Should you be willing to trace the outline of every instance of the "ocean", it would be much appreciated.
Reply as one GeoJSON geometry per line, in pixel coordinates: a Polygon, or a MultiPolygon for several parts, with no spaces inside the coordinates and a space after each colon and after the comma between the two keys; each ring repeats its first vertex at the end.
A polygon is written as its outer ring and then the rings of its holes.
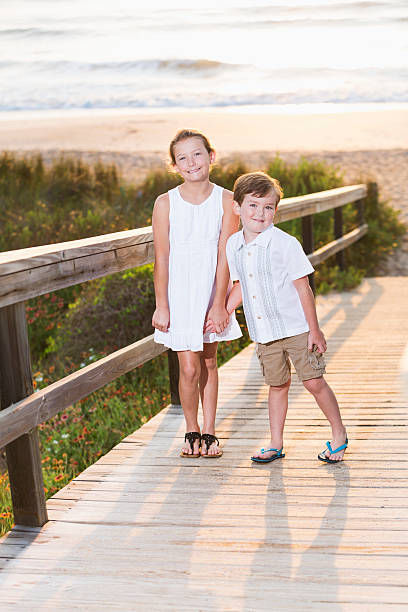
{"type": "Polygon", "coordinates": [[[112,2],[101,0],[4,0],[0,4],[0,111],[56,111],[64,109],[146,109],[275,107],[286,108],[307,105],[312,107],[408,103],[408,0],[383,1],[323,0],[224,0],[200,2],[119,0],[112,2]]]}

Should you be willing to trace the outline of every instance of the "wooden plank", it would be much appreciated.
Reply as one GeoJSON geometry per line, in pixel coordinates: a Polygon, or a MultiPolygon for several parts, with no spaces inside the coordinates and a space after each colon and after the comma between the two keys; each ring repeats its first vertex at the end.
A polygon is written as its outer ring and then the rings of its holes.
{"type": "Polygon", "coordinates": [[[306,195],[290,198],[284,198],[279,204],[275,217],[275,223],[281,222],[322,212],[362,199],[367,195],[367,188],[365,184],[358,184],[360,185],[347,186],[306,195]]]}
{"type": "Polygon", "coordinates": [[[112,250],[74,258],[15,272],[1,277],[0,290],[0,307],[18,302],[90,280],[153,262],[154,258],[153,242],[146,242],[112,250]]]}
{"type": "MultiPolygon", "coordinates": [[[[360,567],[349,568],[350,559],[327,571],[325,583],[330,584],[334,580],[344,584],[371,584],[373,571],[381,571],[381,584],[398,586],[407,579],[407,570],[387,568],[384,559],[374,559],[371,563],[362,555],[353,559],[356,564],[360,561],[360,567]]],[[[157,565],[160,560],[160,551],[152,551],[145,561],[130,567],[127,554],[119,552],[112,557],[116,569],[125,575],[157,575],[158,579],[164,574],[168,578],[173,577],[177,579],[180,575],[181,568],[188,571],[188,560],[175,564],[170,564],[164,571],[157,565]]],[[[218,562],[215,567],[210,554],[203,552],[201,561],[202,565],[202,579],[213,577],[221,580],[222,575],[232,577],[232,572],[237,583],[246,577],[247,569],[245,561],[240,561],[228,551],[224,552],[220,551],[217,556],[218,562]]],[[[104,565],[104,559],[97,556],[91,562],[91,558],[85,560],[78,556],[65,561],[65,568],[55,567],[53,574],[68,573],[73,576],[79,574],[86,576],[91,576],[95,574],[107,574],[104,565]]],[[[287,569],[283,564],[276,564],[271,567],[263,565],[259,568],[258,577],[264,580],[270,578],[285,578],[287,569]]],[[[14,570],[20,574],[23,580],[25,573],[32,573],[32,559],[25,557],[14,562],[14,570]]],[[[318,556],[314,552],[308,556],[309,566],[305,568],[304,575],[317,582],[315,575],[318,563],[318,556]]],[[[37,571],[45,571],[48,560],[38,559],[37,571]]],[[[260,550],[258,556],[264,562],[268,560],[268,556],[264,550],[260,550]]],[[[166,555],[171,551],[165,546],[166,555]]],[[[330,562],[330,558],[328,554],[325,561],[330,562]]],[[[189,553],[186,546],[183,553],[189,553]]]]}
{"type": "Polygon", "coordinates": [[[130,247],[140,244],[153,242],[152,227],[140,228],[71,241],[4,252],[0,253],[0,277],[23,271],[32,270],[38,267],[61,263],[71,260],[112,251],[118,249],[130,247]]]}
{"type": "Polygon", "coordinates": [[[202,526],[237,528],[240,524],[243,530],[253,528],[255,517],[274,519],[274,529],[282,529],[286,527],[289,519],[291,528],[303,529],[306,517],[308,529],[330,530],[345,526],[351,530],[370,530],[383,529],[384,532],[407,531],[408,519],[405,508],[401,509],[399,517],[390,507],[385,513],[371,508],[368,514],[366,508],[354,509],[352,516],[345,517],[339,512],[330,517],[326,516],[328,508],[321,508],[316,513],[311,509],[300,517],[298,513],[302,504],[297,505],[290,514],[286,508],[266,508],[255,506],[245,506],[231,512],[228,505],[224,506],[218,505],[211,511],[207,511],[204,518],[200,515],[184,515],[182,503],[163,508],[162,504],[149,504],[148,508],[142,502],[138,504],[131,504],[125,499],[121,503],[116,500],[102,503],[98,500],[87,501],[81,500],[75,503],[64,500],[56,500],[48,504],[48,510],[70,511],[70,522],[101,523],[108,519],[111,524],[121,524],[125,523],[157,525],[165,521],[169,524],[176,526],[202,526]],[[388,516],[389,522],[384,524],[388,516]],[[398,530],[395,522],[398,521],[398,530]]]}
{"type": "MultiPolygon", "coordinates": [[[[105,482],[95,477],[94,481],[84,481],[77,479],[72,481],[56,495],[64,495],[66,491],[88,491],[116,492],[125,495],[136,494],[147,503],[156,499],[166,500],[170,503],[177,501],[182,496],[190,495],[190,492],[185,490],[175,491],[171,498],[168,495],[168,491],[165,487],[149,491],[150,495],[146,498],[146,488],[139,486],[137,481],[128,481],[126,488],[119,481],[105,482]]],[[[374,485],[370,485],[366,482],[362,487],[354,486],[348,488],[347,494],[342,503],[347,505],[350,499],[354,498],[357,504],[360,499],[362,505],[371,506],[387,500],[396,507],[406,506],[408,496],[402,488],[389,489],[384,497],[383,488],[374,485]]],[[[303,487],[290,483],[283,489],[274,490],[269,494],[275,496],[279,494],[289,502],[304,497],[303,487]]],[[[212,494],[211,501],[230,495],[239,501],[248,500],[246,492],[225,487],[212,494]]],[[[317,497],[324,499],[333,499],[333,490],[329,488],[324,489],[315,484],[307,488],[312,498],[317,497]]],[[[254,490],[251,494],[251,500],[261,504],[264,499],[264,490],[254,490]]],[[[308,503],[309,496],[303,503],[308,503]]]]}
{"type": "Polygon", "coordinates": [[[408,398],[408,343],[407,345],[402,358],[401,363],[400,369],[402,382],[404,391],[405,397],[408,398]]]}
{"type": "Polygon", "coordinates": [[[167,350],[164,346],[155,343],[151,335],[111,354],[104,358],[99,360],[31,395],[21,401],[6,408],[0,415],[0,448],[23,434],[39,424],[44,422],[62,410],[125,373],[161,354],[167,350]]]}
{"type": "MultiPolygon", "coordinates": [[[[317,553],[322,555],[322,563],[331,555],[345,556],[354,558],[370,554],[380,559],[385,556],[394,557],[400,554],[400,564],[388,568],[401,569],[401,557],[405,557],[407,552],[406,544],[398,546],[397,535],[388,543],[372,542],[367,538],[361,542],[362,534],[358,534],[358,545],[352,546],[352,529],[348,530],[348,538],[343,540],[340,529],[324,532],[324,551],[316,539],[316,529],[295,530],[296,539],[291,537],[291,525],[289,520],[284,528],[273,529],[273,517],[265,520],[259,519],[263,527],[251,529],[242,536],[236,528],[224,533],[223,527],[212,528],[206,525],[201,528],[187,527],[184,540],[182,527],[171,528],[163,521],[163,527],[167,527],[167,533],[160,547],[166,554],[190,547],[190,553],[200,551],[243,553],[266,551],[272,546],[277,550],[317,553]],[[276,536],[276,544],[272,542],[276,536]]],[[[91,556],[106,556],[108,546],[111,556],[119,549],[133,555],[138,562],[143,561],[143,554],[149,556],[154,554],[154,544],[158,544],[163,533],[158,525],[132,526],[132,532],[136,537],[130,542],[123,537],[131,531],[128,524],[112,524],[106,521],[98,525],[82,522],[69,522],[58,519],[49,524],[49,534],[41,538],[37,533],[35,539],[27,537],[9,539],[2,546],[2,558],[13,558],[16,554],[46,558],[53,562],[58,560],[61,568],[65,559],[80,556],[85,559],[91,556]],[[59,534],[54,543],[52,540],[52,534],[59,534]]],[[[170,565],[164,556],[160,565],[164,573],[170,565]]],[[[366,535],[377,536],[375,532],[368,531],[366,535]]]]}
{"type": "MultiPolygon", "coordinates": [[[[39,574],[33,571],[22,576],[16,574],[15,578],[4,581],[4,601],[7,606],[16,601],[20,602],[22,589],[31,591],[31,609],[52,610],[137,610],[150,610],[159,602],[167,610],[219,610],[222,601],[228,602],[223,609],[232,612],[252,610],[271,610],[271,598],[276,609],[293,610],[294,605],[303,610],[333,610],[333,602],[355,602],[366,605],[366,612],[375,604],[391,605],[394,611],[398,605],[406,605],[408,600],[402,587],[379,584],[360,585],[358,589],[353,584],[324,584],[322,567],[313,582],[299,578],[283,581],[279,578],[258,579],[254,567],[250,582],[235,579],[227,573],[222,581],[209,577],[207,581],[203,579],[201,585],[195,589],[190,588],[199,578],[200,566],[198,558],[188,569],[181,570],[177,578],[173,575],[159,579],[157,575],[126,573],[111,574],[107,572],[93,576],[82,576],[78,573],[64,575],[54,566],[48,576],[44,574],[41,583],[41,589],[32,587],[38,580],[39,574]]],[[[279,559],[287,567],[289,554],[279,559]]]]}
{"type": "MultiPolygon", "coordinates": [[[[85,471],[75,480],[82,480],[93,477],[106,480],[107,479],[123,478],[129,481],[134,480],[140,483],[162,481],[165,477],[167,483],[178,486],[180,472],[183,468],[182,464],[156,465],[153,459],[145,464],[124,462],[123,466],[119,464],[98,464],[98,468],[90,472],[85,471]],[[152,468],[156,468],[152,476],[152,468]]],[[[352,477],[355,483],[370,479],[372,486],[378,486],[378,481],[387,480],[385,485],[404,486],[407,480],[404,468],[398,467],[394,469],[389,468],[376,472],[375,466],[359,469],[357,461],[354,467],[348,467],[347,472],[339,472],[336,476],[338,485],[348,484],[352,477]]],[[[254,468],[245,468],[237,462],[233,462],[234,476],[227,481],[230,487],[240,486],[267,485],[271,484],[271,477],[262,466],[254,468]]],[[[303,486],[315,477],[316,481],[331,483],[333,475],[323,468],[316,475],[316,470],[313,466],[304,468],[296,468],[296,461],[291,464],[285,464],[280,475],[290,482],[291,478],[295,479],[299,486],[303,486]]],[[[214,485],[225,480],[225,467],[221,465],[217,468],[207,468],[208,472],[200,469],[201,465],[192,459],[191,469],[185,479],[186,484],[202,483],[210,474],[214,485]]],[[[249,453],[242,458],[249,464],[249,453]]],[[[316,461],[316,452],[314,456],[316,461]]]]}
{"type": "MultiPolygon", "coordinates": [[[[6,447],[6,454],[15,523],[24,525],[41,526],[47,521],[47,512],[46,508],[39,445],[38,433],[36,428],[29,427],[19,436],[14,437],[12,443],[8,443],[6,447]]],[[[0,309],[0,418],[5,414],[4,410],[9,403],[18,401],[33,391],[30,357],[24,303],[0,309]]],[[[5,445],[0,444],[0,448],[5,445]]]]}
{"type": "Polygon", "coordinates": [[[368,229],[368,225],[366,224],[349,232],[340,238],[337,239],[322,247],[308,256],[310,261],[313,266],[317,265],[323,261],[354,243],[367,233],[368,229]]]}
{"type": "MultiPolygon", "coordinates": [[[[333,496],[328,492],[304,497],[302,491],[297,488],[297,493],[275,492],[271,498],[277,507],[263,507],[262,502],[262,494],[257,493],[250,499],[242,492],[231,491],[213,496],[210,507],[206,511],[206,517],[215,513],[227,514],[231,512],[238,515],[243,510],[256,516],[259,514],[263,516],[274,515],[299,516],[300,509],[305,518],[310,515],[317,517],[325,513],[327,509],[321,503],[327,503],[333,496]]],[[[133,490],[118,488],[110,488],[100,482],[97,488],[89,487],[83,482],[74,482],[75,486],[71,486],[62,492],[58,492],[52,499],[53,504],[60,501],[72,503],[89,501],[101,504],[115,502],[119,508],[120,504],[134,505],[135,509],[139,508],[147,510],[151,506],[159,510],[166,500],[166,494],[158,492],[153,494],[146,501],[146,493],[139,489],[133,490]]],[[[331,504],[333,508],[352,508],[353,516],[366,516],[368,512],[372,515],[380,518],[392,520],[407,516],[408,498],[404,497],[387,499],[375,497],[376,491],[373,487],[368,493],[365,487],[343,501],[339,500],[331,504]]],[[[166,504],[170,512],[182,512],[188,499],[188,493],[181,491],[171,497],[166,504]]],[[[50,507],[51,499],[46,504],[50,507]]],[[[377,493],[383,494],[381,488],[377,493]]]]}

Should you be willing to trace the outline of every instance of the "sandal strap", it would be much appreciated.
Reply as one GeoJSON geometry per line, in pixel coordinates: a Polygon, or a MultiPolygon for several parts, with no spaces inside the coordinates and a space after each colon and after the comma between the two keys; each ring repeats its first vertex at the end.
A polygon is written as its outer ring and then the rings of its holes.
{"type": "Polygon", "coordinates": [[[326,445],[330,453],[331,454],[335,454],[340,451],[346,449],[348,445],[348,440],[347,437],[345,443],[341,445],[337,448],[333,450],[329,441],[326,442],[326,445]]]}
{"type": "Polygon", "coordinates": [[[218,438],[215,435],[206,433],[201,435],[201,439],[204,440],[204,441],[206,445],[206,449],[207,453],[211,445],[215,442],[217,442],[218,446],[220,445],[218,438]]]}
{"type": "Polygon", "coordinates": [[[282,454],[283,448],[283,447],[280,449],[272,448],[266,449],[262,448],[260,452],[263,454],[272,451],[276,451],[278,455],[278,456],[282,454]]]}
{"type": "Polygon", "coordinates": [[[189,432],[185,434],[184,439],[185,442],[188,441],[190,445],[192,453],[194,453],[194,443],[197,439],[201,441],[201,434],[197,432],[189,432]]]}

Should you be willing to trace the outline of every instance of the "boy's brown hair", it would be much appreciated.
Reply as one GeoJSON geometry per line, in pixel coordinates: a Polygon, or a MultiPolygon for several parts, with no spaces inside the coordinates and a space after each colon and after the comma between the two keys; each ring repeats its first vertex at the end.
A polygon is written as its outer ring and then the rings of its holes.
{"type": "Polygon", "coordinates": [[[264,197],[273,191],[276,197],[276,207],[283,196],[283,191],[278,180],[271,177],[265,173],[260,171],[241,175],[235,182],[233,189],[234,194],[233,199],[241,206],[246,195],[252,194],[256,197],[264,197]]]}
{"type": "Polygon", "coordinates": [[[174,148],[176,144],[189,138],[198,138],[202,141],[204,146],[209,154],[213,153],[214,150],[210,143],[208,139],[205,135],[198,131],[193,129],[181,129],[175,136],[171,142],[169,148],[169,152],[172,165],[176,164],[174,152],[174,148]]]}

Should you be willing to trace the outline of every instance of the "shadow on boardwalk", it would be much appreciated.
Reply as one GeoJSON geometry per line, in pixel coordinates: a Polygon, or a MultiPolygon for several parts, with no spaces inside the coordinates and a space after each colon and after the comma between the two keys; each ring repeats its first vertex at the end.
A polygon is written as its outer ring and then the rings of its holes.
{"type": "MultiPolygon", "coordinates": [[[[2,540],[0,549],[3,565],[0,600],[5,610],[39,609],[44,610],[232,610],[310,609],[343,610],[338,586],[340,579],[338,557],[346,553],[346,544],[354,537],[348,526],[350,469],[347,465],[329,466],[318,464],[315,458],[325,440],[326,424],[312,417],[302,422],[301,412],[313,404],[313,398],[306,399],[301,385],[294,383],[290,399],[295,419],[288,422],[286,438],[290,452],[285,460],[266,466],[251,466],[248,459],[252,450],[266,437],[266,388],[262,386],[253,349],[249,347],[222,368],[218,431],[224,440],[225,452],[221,460],[183,460],[177,456],[185,426],[182,415],[170,407],[132,435],[58,494],[50,504],[52,520],[38,533],[25,533],[15,530],[2,540]]],[[[331,325],[334,348],[328,361],[336,367],[336,355],[382,298],[384,287],[371,278],[358,294],[341,294],[323,309],[322,326],[331,325]]],[[[361,477],[357,474],[355,487],[360,487],[361,477]]],[[[362,526],[355,538],[361,539],[362,526]]]]}

